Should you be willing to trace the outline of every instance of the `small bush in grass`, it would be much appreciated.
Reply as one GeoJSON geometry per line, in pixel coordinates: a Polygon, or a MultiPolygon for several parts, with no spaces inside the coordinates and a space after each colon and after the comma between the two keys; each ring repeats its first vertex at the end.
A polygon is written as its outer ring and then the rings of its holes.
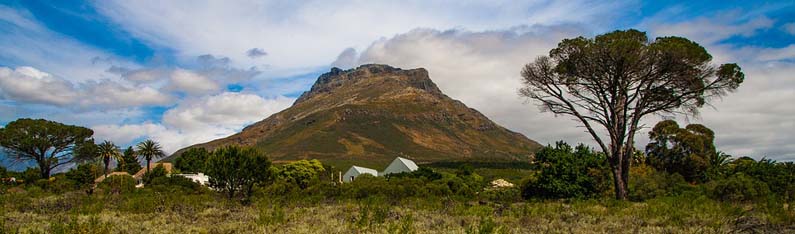
{"type": "Polygon", "coordinates": [[[149,187],[156,191],[171,192],[196,193],[205,193],[208,189],[201,185],[188,178],[180,176],[163,176],[161,177],[157,177],[153,179],[148,186],[149,187]]]}
{"type": "Polygon", "coordinates": [[[737,173],[725,179],[712,182],[712,190],[710,194],[713,198],[723,201],[745,202],[750,201],[758,201],[768,197],[771,192],[767,185],[763,182],[755,179],[743,173],[737,173]]]}
{"type": "Polygon", "coordinates": [[[550,146],[545,147],[536,154],[536,160],[540,167],[540,172],[523,185],[522,194],[523,198],[530,198],[534,197],[545,198],[582,198],[593,197],[610,188],[610,173],[605,156],[600,153],[592,151],[589,147],[581,144],[574,148],[559,140],[554,147],[550,146]]]}
{"type": "Polygon", "coordinates": [[[671,174],[664,172],[655,170],[648,166],[642,164],[634,167],[630,170],[630,178],[632,178],[629,182],[630,193],[629,198],[635,201],[641,201],[657,197],[677,195],[692,186],[690,186],[680,174],[671,174]]]}
{"type": "Polygon", "coordinates": [[[128,193],[134,191],[136,183],[135,179],[130,176],[122,175],[112,175],[105,179],[99,186],[103,190],[111,194],[119,194],[128,193]]]}

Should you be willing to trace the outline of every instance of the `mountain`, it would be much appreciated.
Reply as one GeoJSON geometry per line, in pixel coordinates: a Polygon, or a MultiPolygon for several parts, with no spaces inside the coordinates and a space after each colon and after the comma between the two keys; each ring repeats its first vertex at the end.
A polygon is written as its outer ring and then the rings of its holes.
{"type": "MultiPolygon", "coordinates": [[[[524,136],[499,126],[477,111],[443,94],[428,76],[428,72],[422,68],[405,70],[384,65],[371,64],[348,70],[334,68],[319,77],[310,90],[302,94],[291,107],[247,127],[240,132],[228,137],[188,147],[201,147],[211,150],[220,146],[232,144],[255,146],[267,153],[271,159],[277,162],[304,159],[317,159],[332,165],[384,165],[398,156],[409,158],[420,163],[442,161],[527,161],[542,146],[524,136]]],[[[168,160],[178,157],[185,149],[174,153],[168,160]]]]}

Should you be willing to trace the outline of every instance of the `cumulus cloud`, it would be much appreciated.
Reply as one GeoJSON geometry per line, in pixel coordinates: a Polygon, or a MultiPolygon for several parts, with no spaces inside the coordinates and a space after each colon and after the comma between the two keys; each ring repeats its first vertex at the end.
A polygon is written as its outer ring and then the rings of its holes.
{"type": "Polygon", "coordinates": [[[203,75],[195,73],[191,71],[180,69],[176,69],[171,73],[169,88],[172,90],[181,91],[185,92],[189,94],[206,94],[215,92],[221,89],[220,85],[214,81],[203,75]]]}
{"type": "Polygon", "coordinates": [[[264,49],[258,48],[252,48],[246,52],[246,55],[251,58],[257,58],[262,57],[268,55],[268,54],[264,49]]]}
{"type": "Polygon", "coordinates": [[[143,138],[151,138],[161,143],[167,153],[171,153],[183,147],[228,136],[237,132],[247,125],[263,119],[290,106],[294,99],[279,96],[274,98],[266,99],[254,94],[225,92],[217,95],[209,96],[200,99],[186,101],[169,110],[163,115],[161,123],[150,123],[118,125],[114,124],[106,125],[97,125],[92,127],[95,131],[95,135],[101,139],[108,139],[120,144],[131,144],[143,138]]]}
{"type": "Polygon", "coordinates": [[[348,69],[353,67],[357,65],[358,55],[357,51],[353,48],[347,48],[337,56],[336,60],[330,64],[333,67],[337,67],[343,69],[348,69]]]}
{"type": "Polygon", "coordinates": [[[43,72],[31,67],[19,67],[13,70],[5,67],[0,67],[0,90],[3,90],[3,98],[24,102],[57,105],[61,106],[72,103],[78,98],[79,94],[73,84],[65,80],[57,78],[47,73],[43,72]]]}
{"type": "Polygon", "coordinates": [[[117,108],[150,105],[164,105],[172,101],[171,97],[155,89],[148,87],[135,87],[123,85],[109,80],[102,80],[98,82],[90,81],[80,84],[75,84],[69,81],[31,67],[19,67],[13,70],[5,67],[0,67],[0,89],[4,98],[24,103],[33,103],[67,107],[88,108],[98,107],[107,108],[117,108]]]}

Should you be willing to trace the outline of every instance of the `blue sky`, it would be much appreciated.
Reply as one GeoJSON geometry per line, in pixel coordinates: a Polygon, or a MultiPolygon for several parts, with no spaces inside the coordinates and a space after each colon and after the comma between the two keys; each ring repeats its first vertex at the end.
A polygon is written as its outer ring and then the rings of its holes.
{"type": "MultiPolygon", "coordinates": [[[[549,51],[560,39],[582,35],[591,36],[618,29],[637,28],[654,36],[683,35],[705,46],[713,54],[715,63],[738,62],[746,72],[748,80],[739,91],[703,110],[703,116],[679,120],[704,124],[718,132],[718,148],[732,155],[795,160],[794,108],[790,104],[795,98],[795,35],[795,3],[788,1],[699,1],[684,3],[676,1],[409,1],[400,3],[373,1],[68,1],[3,1],[0,5],[0,125],[21,117],[44,118],[93,128],[97,138],[127,146],[147,137],[160,141],[170,151],[231,134],[288,106],[320,75],[333,66],[349,68],[366,63],[384,63],[404,68],[425,67],[444,92],[487,115],[500,124],[545,144],[561,139],[571,142],[592,142],[573,121],[542,113],[516,95],[521,65],[549,51]]],[[[639,144],[646,144],[642,134],[639,144]]]]}

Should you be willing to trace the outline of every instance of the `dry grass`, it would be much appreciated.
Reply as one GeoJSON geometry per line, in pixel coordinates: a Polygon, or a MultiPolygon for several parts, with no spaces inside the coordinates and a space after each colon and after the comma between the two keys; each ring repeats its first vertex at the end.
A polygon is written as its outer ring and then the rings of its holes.
{"type": "Polygon", "coordinates": [[[793,211],[787,209],[783,219],[752,205],[730,205],[702,199],[669,198],[652,200],[642,203],[605,201],[577,201],[571,202],[553,201],[504,204],[455,201],[443,199],[408,200],[397,202],[388,202],[376,199],[311,202],[278,202],[262,200],[246,206],[205,195],[179,195],[171,197],[155,194],[140,194],[124,195],[133,197],[101,197],[81,200],[76,193],[38,198],[30,204],[22,205],[9,203],[24,201],[17,197],[2,196],[5,200],[0,215],[3,232],[12,233],[727,233],[743,230],[792,233],[793,211]]]}

